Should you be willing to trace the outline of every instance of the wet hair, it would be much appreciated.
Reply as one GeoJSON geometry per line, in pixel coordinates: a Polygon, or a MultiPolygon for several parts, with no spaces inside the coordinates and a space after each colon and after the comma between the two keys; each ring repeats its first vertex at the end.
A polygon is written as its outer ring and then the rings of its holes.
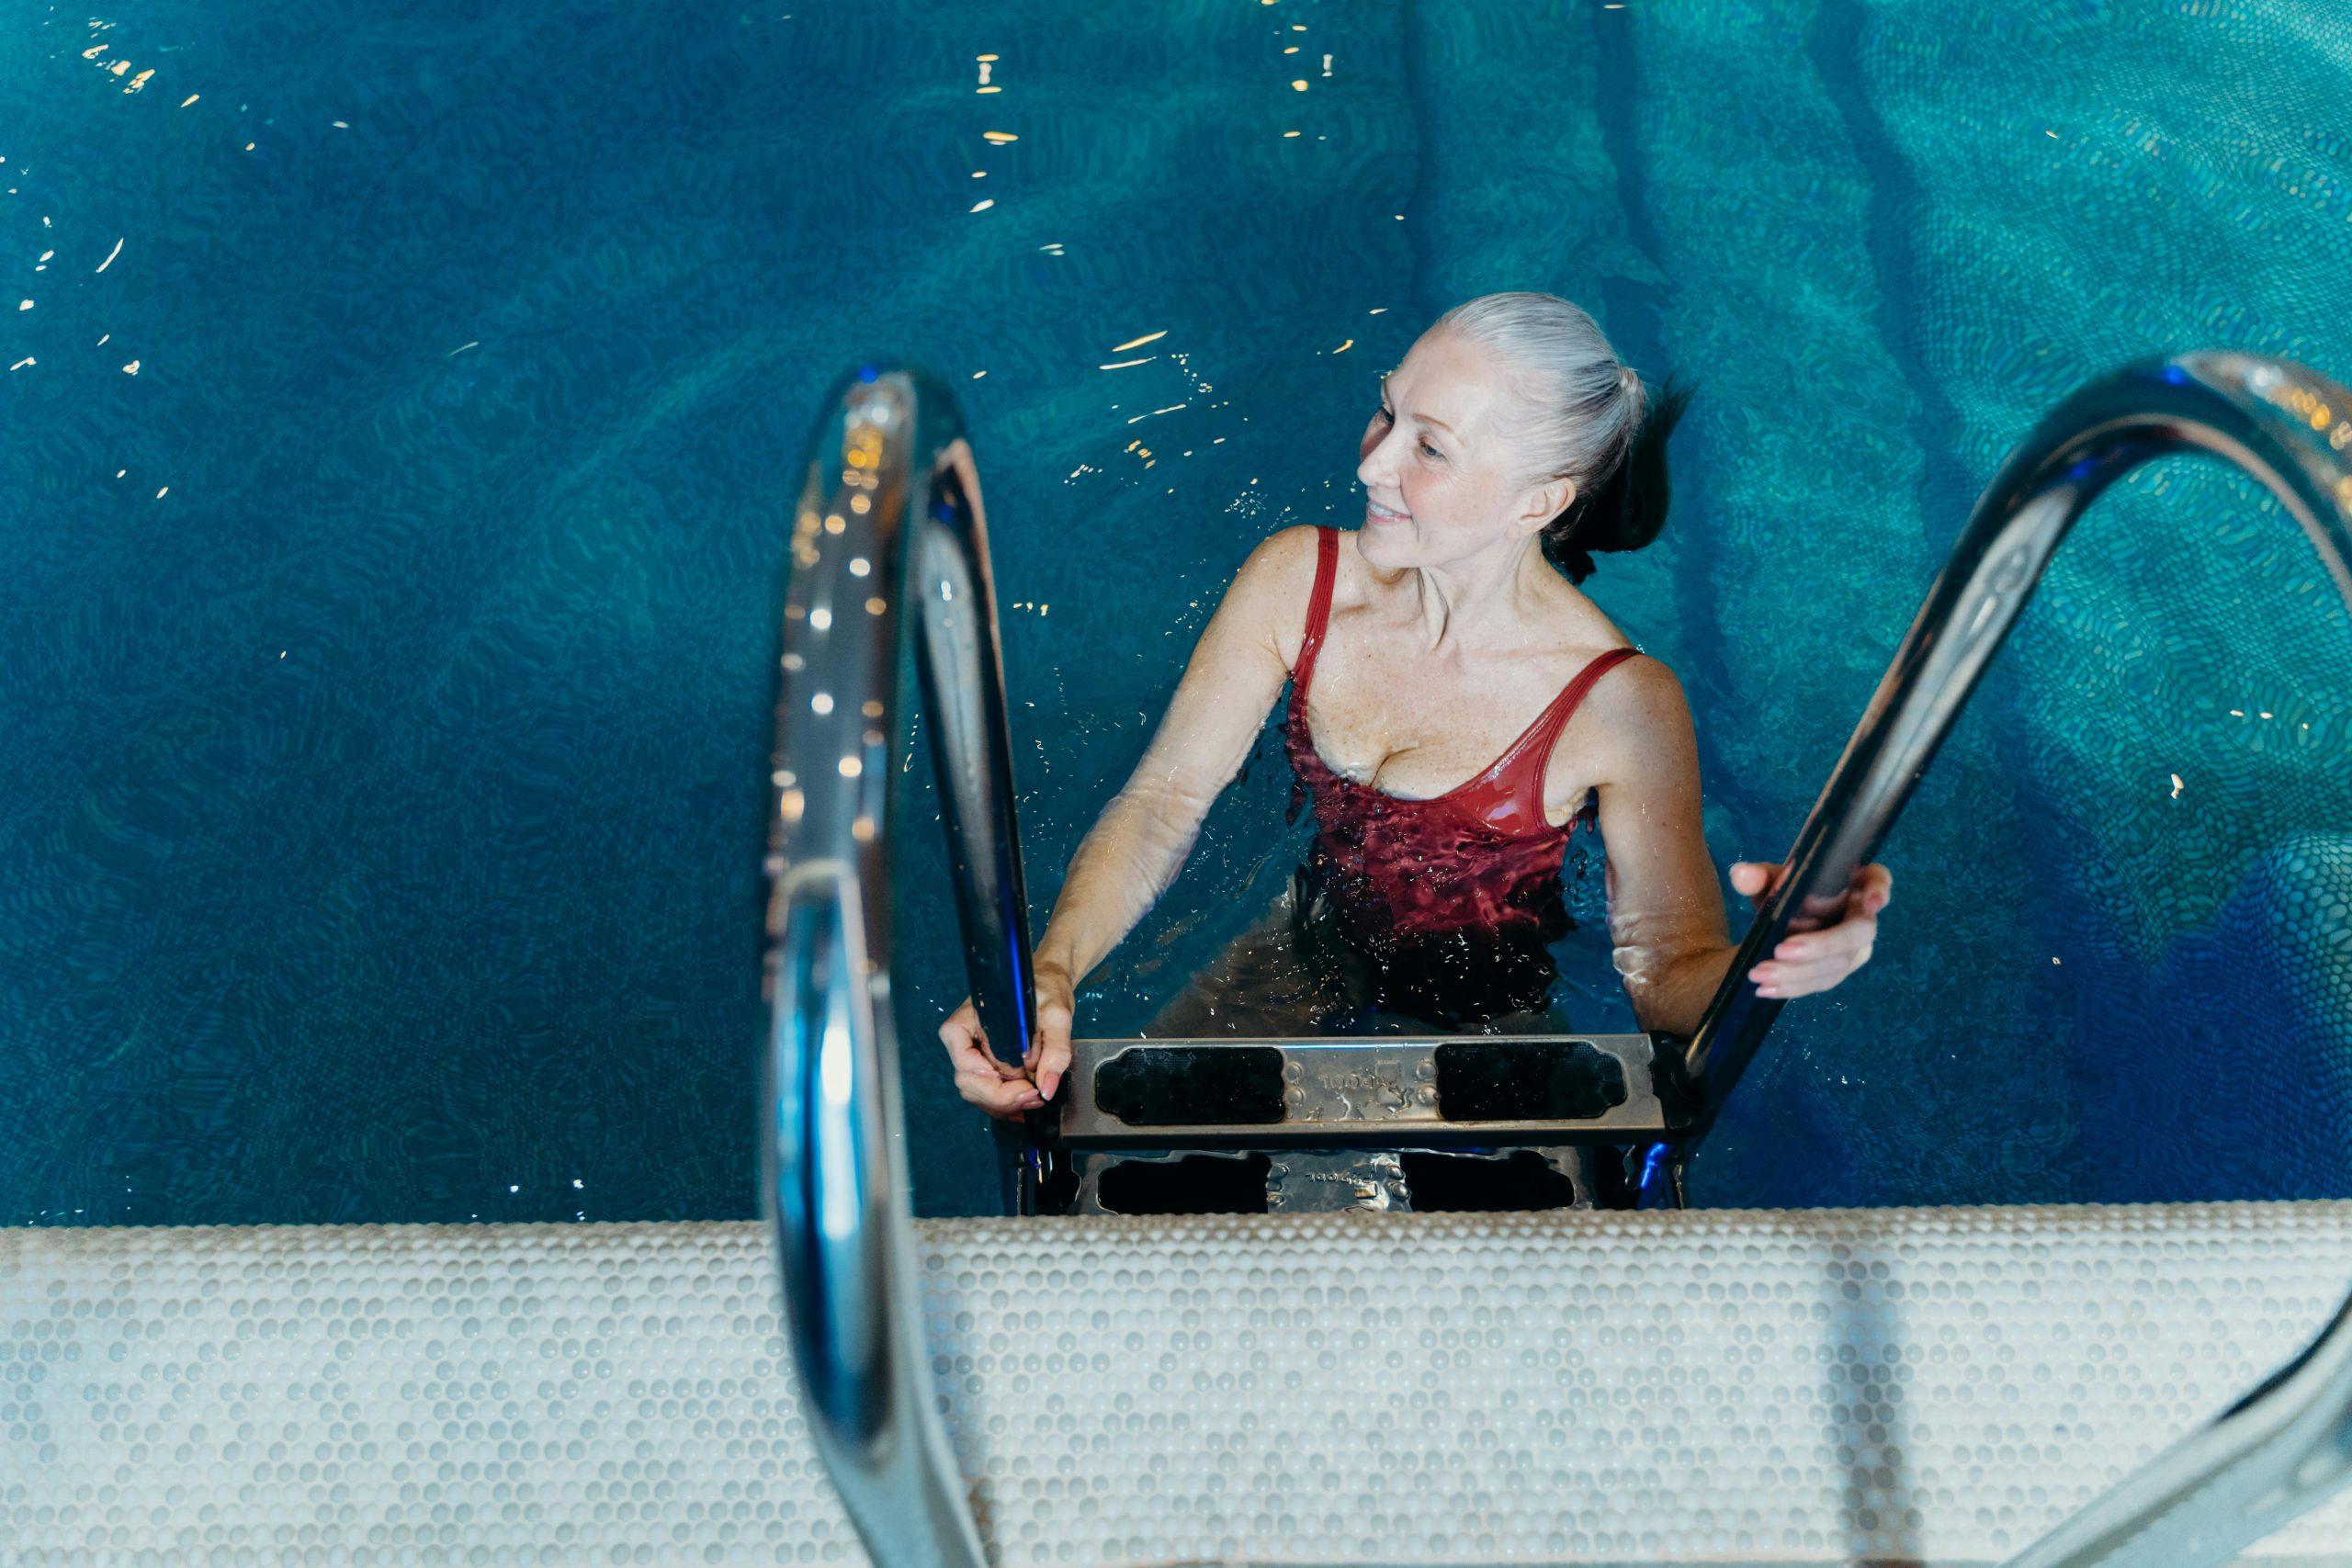
{"type": "Polygon", "coordinates": [[[1532,457],[1526,483],[1566,478],[1576,482],[1577,497],[1542,532],[1544,555],[1578,584],[1595,570],[1591,552],[1636,550],[1655,540],[1664,525],[1671,499],[1665,446],[1692,392],[1670,378],[1654,396],[1636,371],[1623,364],[1590,314],[1566,299],[1539,292],[1501,292],[1473,299],[1445,312],[1436,324],[1492,351],[1525,378],[1510,436],[1532,457]]]}

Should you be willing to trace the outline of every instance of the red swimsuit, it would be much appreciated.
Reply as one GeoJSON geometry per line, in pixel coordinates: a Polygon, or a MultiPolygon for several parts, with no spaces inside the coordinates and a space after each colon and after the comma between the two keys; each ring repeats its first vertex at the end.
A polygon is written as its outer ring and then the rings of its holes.
{"type": "Polygon", "coordinates": [[[1343,936],[1408,989],[1425,994],[1411,1010],[1440,1016],[1489,1015],[1540,1005],[1555,972],[1544,946],[1575,927],[1563,904],[1562,856],[1577,821],[1597,829],[1597,799],[1560,828],[1544,820],[1544,781],[1549,755],[1579,701],[1600,675],[1639,650],[1613,648],[1588,663],[1520,737],[1483,773],[1439,796],[1422,799],[1395,796],[1337,775],[1317,752],[1307,720],[1308,691],[1331,608],[1340,543],[1336,530],[1319,530],[1317,568],[1303,646],[1293,675],[1285,746],[1301,786],[1312,794],[1318,829],[1306,870],[1343,936]],[[1426,995],[1433,980],[1453,998],[1442,1001],[1426,995]]]}

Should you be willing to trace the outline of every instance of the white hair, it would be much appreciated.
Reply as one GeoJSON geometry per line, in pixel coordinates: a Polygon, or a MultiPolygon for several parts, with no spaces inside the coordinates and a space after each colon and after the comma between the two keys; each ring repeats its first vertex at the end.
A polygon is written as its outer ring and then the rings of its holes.
{"type": "Polygon", "coordinates": [[[1576,482],[1580,499],[1590,495],[1611,476],[1630,450],[1648,407],[1648,395],[1637,373],[1623,363],[1591,316],[1574,303],[1551,294],[1521,291],[1486,294],[1448,310],[1435,324],[1489,349],[1522,377],[1516,410],[1506,416],[1505,433],[1525,455],[1522,483],[1566,477],[1576,482]]]}

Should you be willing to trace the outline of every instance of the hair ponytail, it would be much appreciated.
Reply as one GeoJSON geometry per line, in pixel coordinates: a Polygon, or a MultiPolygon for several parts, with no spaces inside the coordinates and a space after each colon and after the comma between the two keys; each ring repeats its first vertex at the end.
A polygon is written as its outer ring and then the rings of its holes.
{"type": "Polygon", "coordinates": [[[1577,496],[1541,534],[1544,555],[1577,584],[1594,570],[1592,552],[1636,550],[1654,541],[1665,524],[1670,495],[1665,446],[1692,392],[1669,379],[1654,398],[1634,370],[1622,363],[1588,311],[1559,297],[1534,291],[1484,295],[1448,310],[1437,323],[1487,347],[1525,378],[1516,438],[1534,455],[1532,479],[1570,478],[1577,486],[1577,496]]]}
{"type": "Polygon", "coordinates": [[[1693,389],[1678,384],[1671,375],[1654,398],[1650,396],[1630,367],[1623,371],[1628,397],[1637,400],[1629,433],[1596,488],[1586,488],[1542,533],[1545,556],[1577,584],[1595,570],[1591,551],[1629,551],[1644,547],[1658,537],[1668,513],[1671,493],[1666,444],[1686,408],[1693,389]]]}

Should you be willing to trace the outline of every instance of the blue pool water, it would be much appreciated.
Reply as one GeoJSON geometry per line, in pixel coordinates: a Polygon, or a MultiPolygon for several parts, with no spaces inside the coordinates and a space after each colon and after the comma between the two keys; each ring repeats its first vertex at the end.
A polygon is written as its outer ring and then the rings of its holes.
{"type": "MultiPolygon", "coordinates": [[[[2352,378],[2352,17],[2245,0],[1510,4],[587,6],[148,6],[115,16],[21,10],[0,21],[0,1222],[46,1224],[732,1217],[752,1213],[766,702],[791,472],[829,382],[865,355],[919,358],[954,383],[974,431],[995,536],[1031,886],[1040,926],[1072,845],[1135,760],[1225,579],[1268,529],[1358,513],[1353,452],[1378,375],[1440,310],[1480,291],[1542,288],[1586,303],[1638,367],[1701,383],[1677,445],[1677,515],[1655,549],[1603,561],[1587,592],[1691,694],[1718,864],[1786,850],[1983,482],[2042,411],[2084,378],[2138,355],[2221,345],[2286,355],[2352,378]]],[[[2306,541],[2247,480],[2186,460],[2143,469],[2079,527],[1883,853],[1897,883],[1872,964],[1837,993],[1792,1004],[1692,1176],[1710,1205],[2352,1195],[2352,807],[2346,617],[2306,541]]],[[[1085,993],[1089,1032],[1130,1032],[1278,888],[1301,848],[1271,743],[1213,816],[1191,870],[1085,993]]],[[[995,1199],[986,1129],[954,1099],[931,1030],[962,991],[922,760],[902,818],[898,992],[920,1210],[982,1213],[995,1199]]],[[[1572,1013],[1624,1028],[1593,872],[1563,954],[1572,1013]]]]}

